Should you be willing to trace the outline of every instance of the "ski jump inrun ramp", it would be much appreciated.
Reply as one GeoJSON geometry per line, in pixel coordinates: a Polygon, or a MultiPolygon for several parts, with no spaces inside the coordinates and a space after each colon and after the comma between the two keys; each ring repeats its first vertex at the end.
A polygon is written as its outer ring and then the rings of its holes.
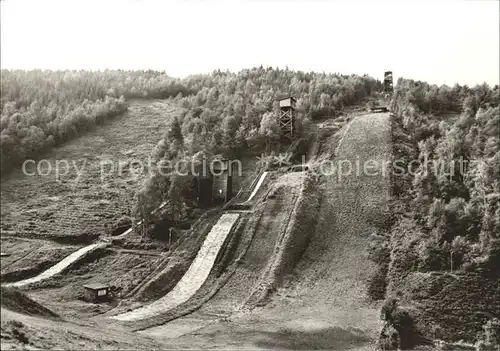
{"type": "MultiPolygon", "coordinates": [[[[185,302],[196,293],[206,280],[215,262],[217,256],[225,240],[239,218],[239,213],[223,213],[218,221],[212,228],[199,251],[195,259],[186,273],[174,288],[168,294],[149,305],[121,314],[110,317],[124,321],[142,319],[146,318],[173,308],[185,302]]],[[[24,286],[45,280],[64,271],[87,254],[99,248],[105,247],[109,243],[102,242],[86,246],[72,253],[53,266],[34,277],[11,283],[3,284],[7,287],[19,287],[24,286]]],[[[243,203],[247,203],[253,199],[257,193],[268,173],[266,170],[260,176],[247,200],[243,203]]],[[[121,238],[131,233],[132,227],[117,237],[121,238]]],[[[165,206],[165,202],[158,207],[161,208],[165,206]]]]}
{"type": "Polygon", "coordinates": [[[110,317],[118,320],[127,321],[147,318],[171,309],[185,302],[194,295],[203,284],[207,278],[215,262],[218,253],[228,235],[239,217],[239,213],[226,213],[221,216],[218,221],[211,229],[197,255],[188,270],[174,288],[167,294],[149,305],[121,314],[110,317]]]}
{"type": "MultiPolygon", "coordinates": [[[[161,298],[148,305],[128,312],[110,317],[122,321],[130,321],[144,319],[148,318],[172,309],[187,301],[199,290],[206,280],[211,271],[220,250],[239,217],[239,213],[232,212],[222,214],[205,239],[194,260],[188,270],[177,284],[171,291],[161,298]]],[[[254,198],[261,186],[268,173],[266,170],[260,176],[249,197],[245,202],[246,204],[254,198]]]]}

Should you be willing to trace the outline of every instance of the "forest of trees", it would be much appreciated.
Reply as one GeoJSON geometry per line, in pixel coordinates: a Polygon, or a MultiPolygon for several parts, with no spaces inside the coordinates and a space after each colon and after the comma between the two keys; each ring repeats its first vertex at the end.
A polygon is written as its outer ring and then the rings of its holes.
{"type": "Polygon", "coordinates": [[[331,114],[343,106],[359,102],[376,90],[380,89],[381,83],[368,76],[344,76],[337,74],[306,73],[260,67],[235,73],[215,71],[211,74],[190,76],[183,79],[169,77],[163,72],[151,71],[97,71],[1,70],[1,136],[0,143],[2,162],[1,173],[5,174],[28,158],[35,158],[52,147],[86,132],[107,119],[126,111],[126,99],[173,98],[185,108],[179,118],[186,143],[176,144],[170,151],[170,141],[165,139],[158,149],[159,155],[175,156],[178,148],[190,155],[202,150],[212,153],[236,154],[253,143],[270,145],[276,141],[276,127],[272,108],[276,106],[276,98],[289,94],[297,97],[299,108],[310,118],[331,114]]]}
{"type": "Polygon", "coordinates": [[[483,344],[484,349],[497,349],[500,332],[498,319],[492,318],[500,312],[498,282],[500,271],[500,131],[499,86],[492,88],[485,84],[471,88],[466,86],[442,87],[399,78],[391,103],[391,115],[393,158],[391,219],[389,227],[383,226],[374,236],[370,254],[379,267],[369,286],[370,296],[375,299],[386,299],[385,307],[401,299],[404,309],[390,307],[398,318],[394,319],[383,317],[386,322],[379,341],[390,349],[413,349],[417,343],[429,341],[420,338],[422,330],[428,337],[453,341],[460,339],[483,344]],[[391,327],[397,331],[399,345],[392,344],[387,332],[391,327]],[[418,330],[413,327],[414,319],[418,324],[418,330]],[[402,316],[409,322],[402,324],[402,316]]]}
{"type": "Polygon", "coordinates": [[[408,167],[410,160],[418,160],[418,166],[412,170],[413,176],[397,178],[396,195],[406,200],[410,220],[402,220],[397,230],[407,232],[407,240],[417,242],[417,246],[408,246],[407,260],[412,260],[412,268],[421,271],[454,271],[464,269],[481,269],[490,274],[498,274],[500,263],[500,148],[499,87],[490,88],[486,83],[472,88],[456,86],[452,88],[431,86],[425,83],[400,79],[397,85],[392,103],[396,123],[401,127],[396,143],[400,145],[396,157],[408,167]],[[440,108],[434,111],[453,109],[461,114],[456,119],[447,120],[428,114],[431,104],[440,108]]]}
{"type": "MultiPolygon", "coordinates": [[[[294,71],[263,66],[234,73],[215,71],[210,74],[194,75],[181,79],[170,77],[163,72],[151,71],[96,71],[2,70],[1,75],[0,126],[1,175],[6,174],[27,159],[35,159],[55,146],[79,136],[111,118],[126,111],[128,99],[170,98],[181,110],[153,151],[157,162],[178,160],[209,159],[216,157],[238,157],[245,153],[269,152],[280,146],[277,118],[278,99],[290,95],[296,97],[298,110],[296,126],[297,137],[306,136],[308,125],[311,120],[327,116],[334,116],[345,106],[359,103],[382,88],[381,82],[367,75],[361,76],[294,71]]],[[[137,194],[138,201],[135,214],[140,217],[147,217],[150,209],[169,199],[167,209],[173,221],[186,211],[190,179],[154,174],[144,183],[144,189],[137,194]]]]}
{"type": "MultiPolygon", "coordinates": [[[[307,128],[312,119],[335,115],[344,106],[356,104],[382,89],[381,83],[372,77],[364,76],[298,72],[289,70],[259,67],[243,70],[238,73],[215,71],[207,75],[192,76],[185,79],[186,88],[195,93],[185,96],[178,95],[174,98],[175,104],[183,107],[153,151],[157,162],[184,159],[191,163],[193,159],[205,159],[209,161],[216,157],[238,158],[245,154],[267,152],[277,149],[280,145],[280,137],[277,118],[278,99],[291,95],[297,99],[297,137],[307,137],[307,128]]],[[[178,176],[173,180],[156,173],[146,183],[138,198],[149,203],[138,201],[135,212],[136,216],[146,218],[145,222],[153,223],[156,219],[148,215],[147,209],[154,208],[167,199],[168,203],[165,210],[171,218],[177,217],[178,210],[186,211],[187,205],[180,203],[183,194],[189,193],[189,176],[183,177],[178,176]],[[152,193],[165,195],[157,197],[145,196],[152,193]],[[185,188],[180,190],[176,184],[185,184],[185,188]]]]}
{"type": "Polygon", "coordinates": [[[169,77],[163,73],[151,71],[115,71],[93,72],[89,71],[1,70],[1,79],[0,121],[1,129],[0,143],[1,157],[1,173],[5,174],[28,158],[35,158],[54,146],[78,136],[108,119],[125,111],[127,107],[124,99],[135,98],[166,98],[182,94],[189,95],[191,92],[181,80],[169,77]]]}
{"type": "Polygon", "coordinates": [[[243,151],[253,147],[259,150],[278,138],[277,111],[279,98],[291,95],[297,98],[298,120],[298,132],[303,131],[302,127],[310,119],[333,114],[344,106],[361,102],[375,91],[381,90],[380,82],[368,76],[346,76],[331,74],[305,73],[261,67],[242,71],[237,74],[217,71],[209,75],[194,76],[189,78],[188,87],[198,92],[189,96],[176,98],[177,103],[184,108],[177,118],[177,122],[181,124],[181,133],[184,138],[172,138],[166,133],[157,150],[159,156],[167,155],[174,158],[182,145],[182,150],[191,155],[201,150],[210,154],[222,154],[227,157],[234,157],[243,151]]]}

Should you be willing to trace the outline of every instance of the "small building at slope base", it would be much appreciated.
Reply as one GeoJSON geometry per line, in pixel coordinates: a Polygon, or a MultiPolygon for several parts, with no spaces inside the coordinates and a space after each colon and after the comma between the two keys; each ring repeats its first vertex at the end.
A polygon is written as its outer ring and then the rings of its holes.
{"type": "Polygon", "coordinates": [[[83,286],[85,291],[85,296],[84,294],[85,300],[86,300],[90,302],[99,302],[106,301],[109,299],[110,291],[110,287],[107,285],[99,283],[90,283],[92,284],[87,284],[83,286]]]}

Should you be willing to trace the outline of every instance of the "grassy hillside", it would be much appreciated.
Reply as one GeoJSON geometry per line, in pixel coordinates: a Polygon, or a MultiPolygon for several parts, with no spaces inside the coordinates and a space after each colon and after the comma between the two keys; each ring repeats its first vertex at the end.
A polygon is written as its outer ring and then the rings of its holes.
{"type": "MultiPolygon", "coordinates": [[[[21,170],[16,170],[1,180],[1,227],[3,233],[26,237],[60,239],[65,236],[76,237],[87,233],[87,241],[112,229],[121,216],[129,215],[133,202],[133,193],[142,184],[147,168],[142,175],[132,162],[145,162],[177,109],[166,101],[155,101],[141,102],[132,102],[128,112],[88,134],[53,150],[46,158],[47,162],[39,164],[44,175],[24,175],[21,170]],[[70,164],[69,170],[61,164],[60,177],[56,176],[55,165],[58,160],[67,160],[70,164]]],[[[36,173],[34,163],[28,170],[36,173]]]]}
{"type": "Polygon", "coordinates": [[[32,277],[38,274],[49,267],[55,264],[68,255],[77,250],[75,246],[57,244],[53,242],[49,242],[44,240],[20,240],[16,237],[7,236],[2,232],[1,242],[2,252],[8,252],[10,255],[1,258],[1,279],[2,283],[20,280],[32,277]]]}

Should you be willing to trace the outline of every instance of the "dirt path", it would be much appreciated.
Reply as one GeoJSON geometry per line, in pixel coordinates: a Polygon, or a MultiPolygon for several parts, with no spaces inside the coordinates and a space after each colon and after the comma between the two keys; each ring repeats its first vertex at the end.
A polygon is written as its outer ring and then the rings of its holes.
{"type": "Polygon", "coordinates": [[[173,308],[188,300],[202,286],[209,274],[215,261],[216,257],[226,238],[239,217],[238,213],[227,213],[222,215],[216,224],[212,228],[204,242],[192,264],[186,273],[172,290],[168,294],[151,304],[126,313],[111,317],[118,320],[126,321],[142,319],[150,317],[173,308]]]}

